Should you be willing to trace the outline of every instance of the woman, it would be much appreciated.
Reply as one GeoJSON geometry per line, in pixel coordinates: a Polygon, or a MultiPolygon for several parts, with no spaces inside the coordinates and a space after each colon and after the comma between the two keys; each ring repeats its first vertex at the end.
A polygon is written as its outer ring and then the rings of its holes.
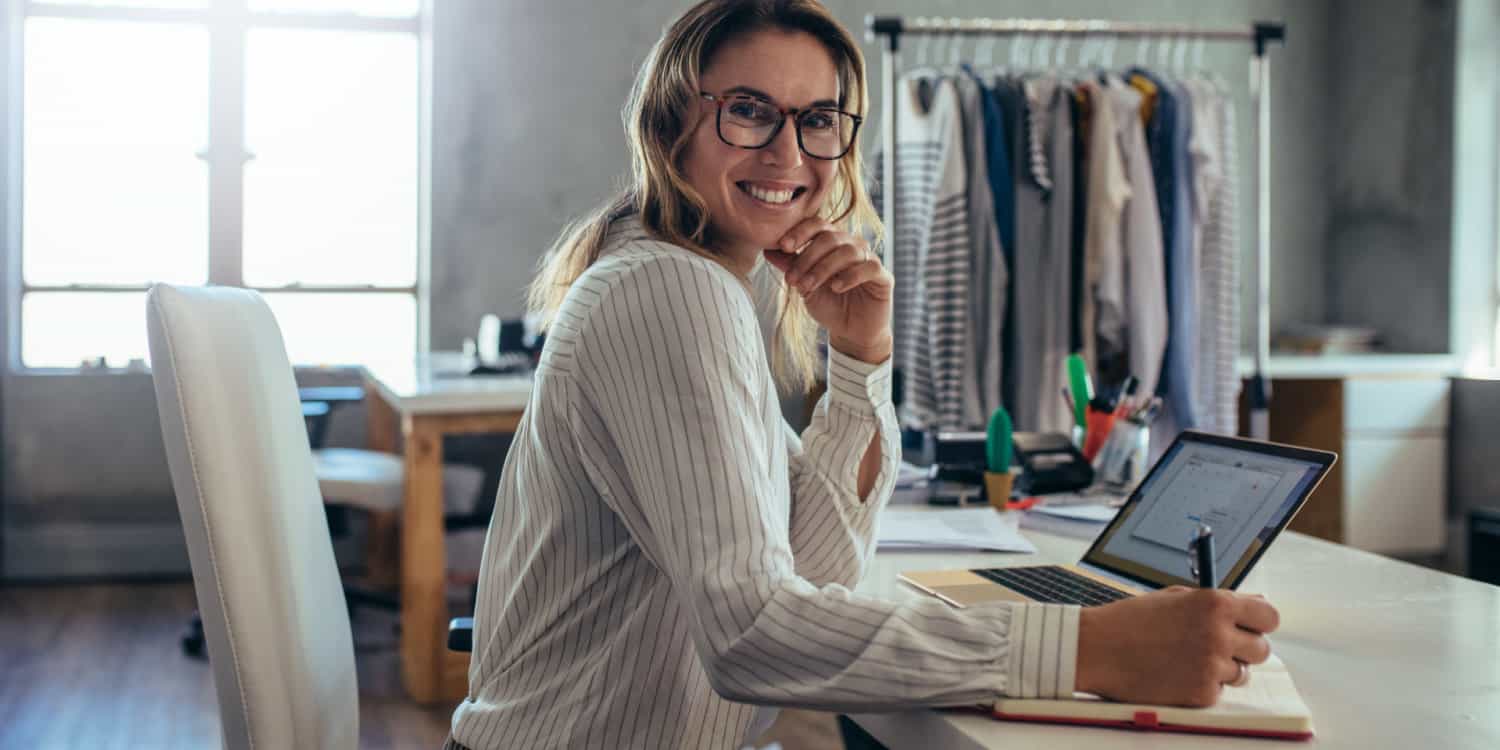
{"type": "Polygon", "coordinates": [[[857,130],[867,102],[863,60],[852,37],[814,0],[707,0],[687,11],[664,34],[643,66],[625,114],[634,178],[624,193],[567,233],[544,261],[532,301],[551,321],[532,399],[508,458],[484,557],[468,697],[456,712],[450,746],[478,748],[549,747],[734,748],[766,727],[776,704],[849,711],[984,702],[1002,694],[1050,696],[1084,690],[1124,699],[1204,705],[1266,655],[1276,610],[1256,598],[1174,590],[1094,609],[1001,603],[956,610],[934,599],[897,604],[851,593],[874,549],[874,523],[893,486],[900,446],[890,396],[892,278],[859,234],[875,222],[861,183],[857,130]],[[776,383],[803,389],[813,373],[814,324],[827,329],[827,390],[802,436],[793,435],[780,416],[776,383]]]}

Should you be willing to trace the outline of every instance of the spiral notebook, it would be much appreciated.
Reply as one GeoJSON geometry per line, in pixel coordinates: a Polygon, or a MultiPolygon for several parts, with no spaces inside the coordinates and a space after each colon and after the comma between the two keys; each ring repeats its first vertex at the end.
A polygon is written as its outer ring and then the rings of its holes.
{"type": "Polygon", "coordinates": [[[1186,733],[1233,735],[1295,740],[1309,740],[1314,734],[1311,714],[1282,662],[1274,654],[1267,663],[1253,667],[1249,684],[1242,687],[1225,687],[1217,704],[1208,708],[1187,708],[1117,703],[1080,693],[1073,699],[1001,699],[992,709],[992,717],[1004,720],[1043,722],[1186,733]]]}

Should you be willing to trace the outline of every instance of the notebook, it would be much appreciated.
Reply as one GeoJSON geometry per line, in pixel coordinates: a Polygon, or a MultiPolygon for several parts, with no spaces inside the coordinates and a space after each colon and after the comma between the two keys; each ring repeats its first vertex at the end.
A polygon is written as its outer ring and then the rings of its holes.
{"type": "Polygon", "coordinates": [[[1297,740],[1305,740],[1314,736],[1311,715],[1283,663],[1274,654],[1266,663],[1253,667],[1250,682],[1242,687],[1225,687],[1217,704],[1208,708],[1187,708],[1117,703],[1080,693],[1073,699],[1001,699],[992,709],[995,719],[1042,722],[1188,733],[1234,735],[1297,740]]]}

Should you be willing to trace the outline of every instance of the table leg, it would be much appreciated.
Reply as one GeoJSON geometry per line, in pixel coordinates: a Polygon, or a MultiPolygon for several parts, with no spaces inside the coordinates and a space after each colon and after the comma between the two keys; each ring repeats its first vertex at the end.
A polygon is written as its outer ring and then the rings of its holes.
{"type": "MultiPolygon", "coordinates": [[[[395,589],[399,584],[399,548],[398,544],[400,519],[398,511],[370,513],[367,530],[366,561],[366,585],[376,589],[395,589]]],[[[367,426],[367,443],[370,449],[387,453],[399,453],[399,417],[394,407],[382,398],[378,389],[367,382],[364,389],[367,426]]]]}
{"type": "Polygon", "coordinates": [[[401,646],[403,682],[410,697],[422,704],[461,699],[466,691],[464,683],[450,678],[449,662],[455,660],[446,652],[446,629],[448,617],[445,580],[446,574],[442,500],[442,431],[425,426],[421,418],[406,417],[403,421],[405,444],[405,492],[401,535],[402,553],[401,576],[401,646]]]}

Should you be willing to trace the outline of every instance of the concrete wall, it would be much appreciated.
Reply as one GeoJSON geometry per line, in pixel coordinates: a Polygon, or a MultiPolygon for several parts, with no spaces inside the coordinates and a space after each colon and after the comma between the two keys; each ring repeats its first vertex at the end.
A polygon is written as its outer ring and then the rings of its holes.
{"type": "MultiPolygon", "coordinates": [[[[499,3],[488,0],[444,0],[437,15],[436,110],[438,128],[434,169],[433,346],[455,349],[485,311],[514,316],[523,310],[522,292],[537,259],[553,241],[564,222],[603,200],[627,166],[618,114],[636,69],[664,24],[690,1],[666,0],[614,4],[567,0],[545,3],[499,3]]],[[[1289,23],[1289,44],[1274,52],[1273,121],[1276,154],[1273,170],[1273,322],[1321,320],[1325,317],[1324,242],[1329,204],[1325,177],[1330,78],[1326,42],[1331,30],[1332,4],[1322,0],[1236,0],[1121,2],[1105,0],[829,0],[826,5],[862,38],[864,16],[871,12],[958,16],[1097,18],[1218,24],[1281,18],[1289,23]]],[[[1247,45],[1210,45],[1204,60],[1239,93],[1240,173],[1248,184],[1253,175],[1252,111],[1247,83],[1247,45]]],[[[1240,225],[1248,262],[1254,214],[1253,194],[1243,192],[1240,225]]],[[[1116,52],[1117,63],[1134,62],[1137,46],[1126,42],[1116,52]]],[[[872,77],[878,76],[878,47],[865,44],[872,77]]],[[[879,90],[871,110],[879,113],[879,90]]],[[[878,123],[865,134],[875,137],[878,123]]]]}
{"type": "Polygon", "coordinates": [[[1340,22],[1334,26],[1328,48],[1333,85],[1328,96],[1332,105],[1326,166],[1331,179],[1327,251],[1328,319],[1332,322],[1373,326],[1381,330],[1387,349],[1405,352],[1440,353],[1449,351],[1449,334],[1454,98],[1437,93],[1453,91],[1455,0],[1336,0],[1333,7],[1340,22]]]}
{"type": "MultiPolygon", "coordinates": [[[[472,333],[482,312],[516,315],[535,262],[567,219],[603,200],[626,165],[618,113],[635,70],[662,27],[688,0],[504,2],[493,0],[440,0],[436,6],[432,343],[450,349],[472,333]]],[[[0,574],[79,574],[186,569],[149,383],[141,376],[59,377],[10,375],[3,381],[3,556],[0,574]]],[[[1327,153],[1343,134],[1330,129],[1334,0],[1152,0],[1127,4],[1108,0],[830,0],[829,7],[857,33],[869,11],[952,16],[1094,17],[1218,24],[1279,17],[1289,23],[1290,43],[1274,57],[1275,161],[1273,175],[1274,321],[1322,320],[1329,315],[1326,243],[1332,206],[1327,153]]],[[[1213,45],[1206,58],[1240,96],[1240,174],[1250,184],[1253,148],[1244,48],[1213,45]]],[[[1241,235],[1249,247],[1254,206],[1247,188],[1242,204],[1241,235]]],[[[338,429],[344,441],[357,442],[362,432],[356,415],[338,429]]],[[[1135,61],[1136,47],[1122,44],[1116,62],[1135,61]]],[[[875,75],[876,48],[866,45],[875,75]]]]}

